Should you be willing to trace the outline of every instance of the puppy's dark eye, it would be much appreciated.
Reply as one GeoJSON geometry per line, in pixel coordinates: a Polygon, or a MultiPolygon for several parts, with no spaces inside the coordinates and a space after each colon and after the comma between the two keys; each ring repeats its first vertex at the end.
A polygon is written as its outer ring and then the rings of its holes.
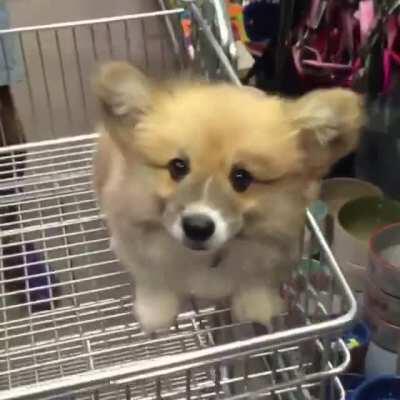
{"type": "Polygon", "coordinates": [[[252,175],[247,170],[239,168],[235,168],[231,170],[230,178],[231,184],[235,191],[239,192],[243,192],[247,190],[247,189],[253,181],[254,179],[252,175]]]}
{"type": "Polygon", "coordinates": [[[176,158],[171,160],[168,164],[168,168],[170,175],[173,180],[178,181],[184,178],[189,172],[189,165],[188,161],[182,159],[176,158]]]}

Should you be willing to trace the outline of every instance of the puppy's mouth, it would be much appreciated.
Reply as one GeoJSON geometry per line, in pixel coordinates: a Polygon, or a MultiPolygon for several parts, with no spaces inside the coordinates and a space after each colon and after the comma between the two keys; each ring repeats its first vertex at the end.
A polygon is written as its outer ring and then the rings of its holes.
{"type": "Polygon", "coordinates": [[[198,252],[205,252],[214,250],[212,248],[208,243],[202,242],[193,241],[189,239],[185,238],[183,241],[183,245],[191,250],[198,252]]]}
{"type": "Polygon", "coordinates": [[[219,267],[223,259],[224,250],[223,246],[215,248],[205,243],[201,243],[195,242],[189,240],[184,242],[185,246],[194,252],[200,255],[204,255],[211,258],[209,260],[209,267],[213,269],[219,267]]]}

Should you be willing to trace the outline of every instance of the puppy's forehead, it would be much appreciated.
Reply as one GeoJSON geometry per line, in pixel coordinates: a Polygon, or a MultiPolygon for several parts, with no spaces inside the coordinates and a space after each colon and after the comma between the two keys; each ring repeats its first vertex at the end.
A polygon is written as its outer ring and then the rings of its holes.
{"type": "Polygon", "coordinates": [[[163,129],[158,129],[158,135],[167,136],[183,145],[189,145],[195,142],[196,148],[200,149],[202,145],[229,148],[242,147],[252,143],[256,140],[271,145],[280,144],[283,137],[289,133],[290,127],[286,120],[281,100],[276,97],[260,95],[258,92],[226,85],[218,85],[214,86],[197,86],[178,89],[170,96],[165,96],[155,110],[154,122],[163,129]]]}
{"type": "Polygon", "coordinates": [[[295,156],[295,142],[291,133],[291,127],[286,117],[282,100],[276,97],[261,95],[257,92],[225,85],[205,86],[198,85],[182,88],[161,97],[146,120],[142,134],[137,135],[143,152],[156,164],[165,164],[172,158],[186,155],[193,164],[206,169],[229,168],[236,163],[267,159],[272,166],[276,165],[279,170],[290,169],[290,154],[295,156]]]}

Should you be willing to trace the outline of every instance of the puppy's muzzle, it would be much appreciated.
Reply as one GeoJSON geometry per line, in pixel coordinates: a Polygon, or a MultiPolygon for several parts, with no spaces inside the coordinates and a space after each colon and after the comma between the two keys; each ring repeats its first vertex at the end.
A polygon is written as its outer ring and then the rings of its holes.
{"type": "Polygon", "coordinates": [[[198,213],[199,214],[191,214],[187,215],[182,218],[182,228],[186,238],[193,242],[198,243],[203,243],[210,239],[214,233],[216,228],[214,221],[207,215],[198,213]]]}

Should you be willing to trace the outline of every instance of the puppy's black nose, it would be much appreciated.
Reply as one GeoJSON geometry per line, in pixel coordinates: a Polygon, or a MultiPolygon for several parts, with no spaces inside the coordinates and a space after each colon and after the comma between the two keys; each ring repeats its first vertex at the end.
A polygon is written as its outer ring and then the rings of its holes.
{"type": "Polygon", "coordinates": [[[215,230],[215,225],[212,219],[205,215],[201,214],[194,214],[183,217],[182,224],[183,229],[185,234],[190,240],[195,241],[205,241],[210,238],[213,234],[215,230]]]}

